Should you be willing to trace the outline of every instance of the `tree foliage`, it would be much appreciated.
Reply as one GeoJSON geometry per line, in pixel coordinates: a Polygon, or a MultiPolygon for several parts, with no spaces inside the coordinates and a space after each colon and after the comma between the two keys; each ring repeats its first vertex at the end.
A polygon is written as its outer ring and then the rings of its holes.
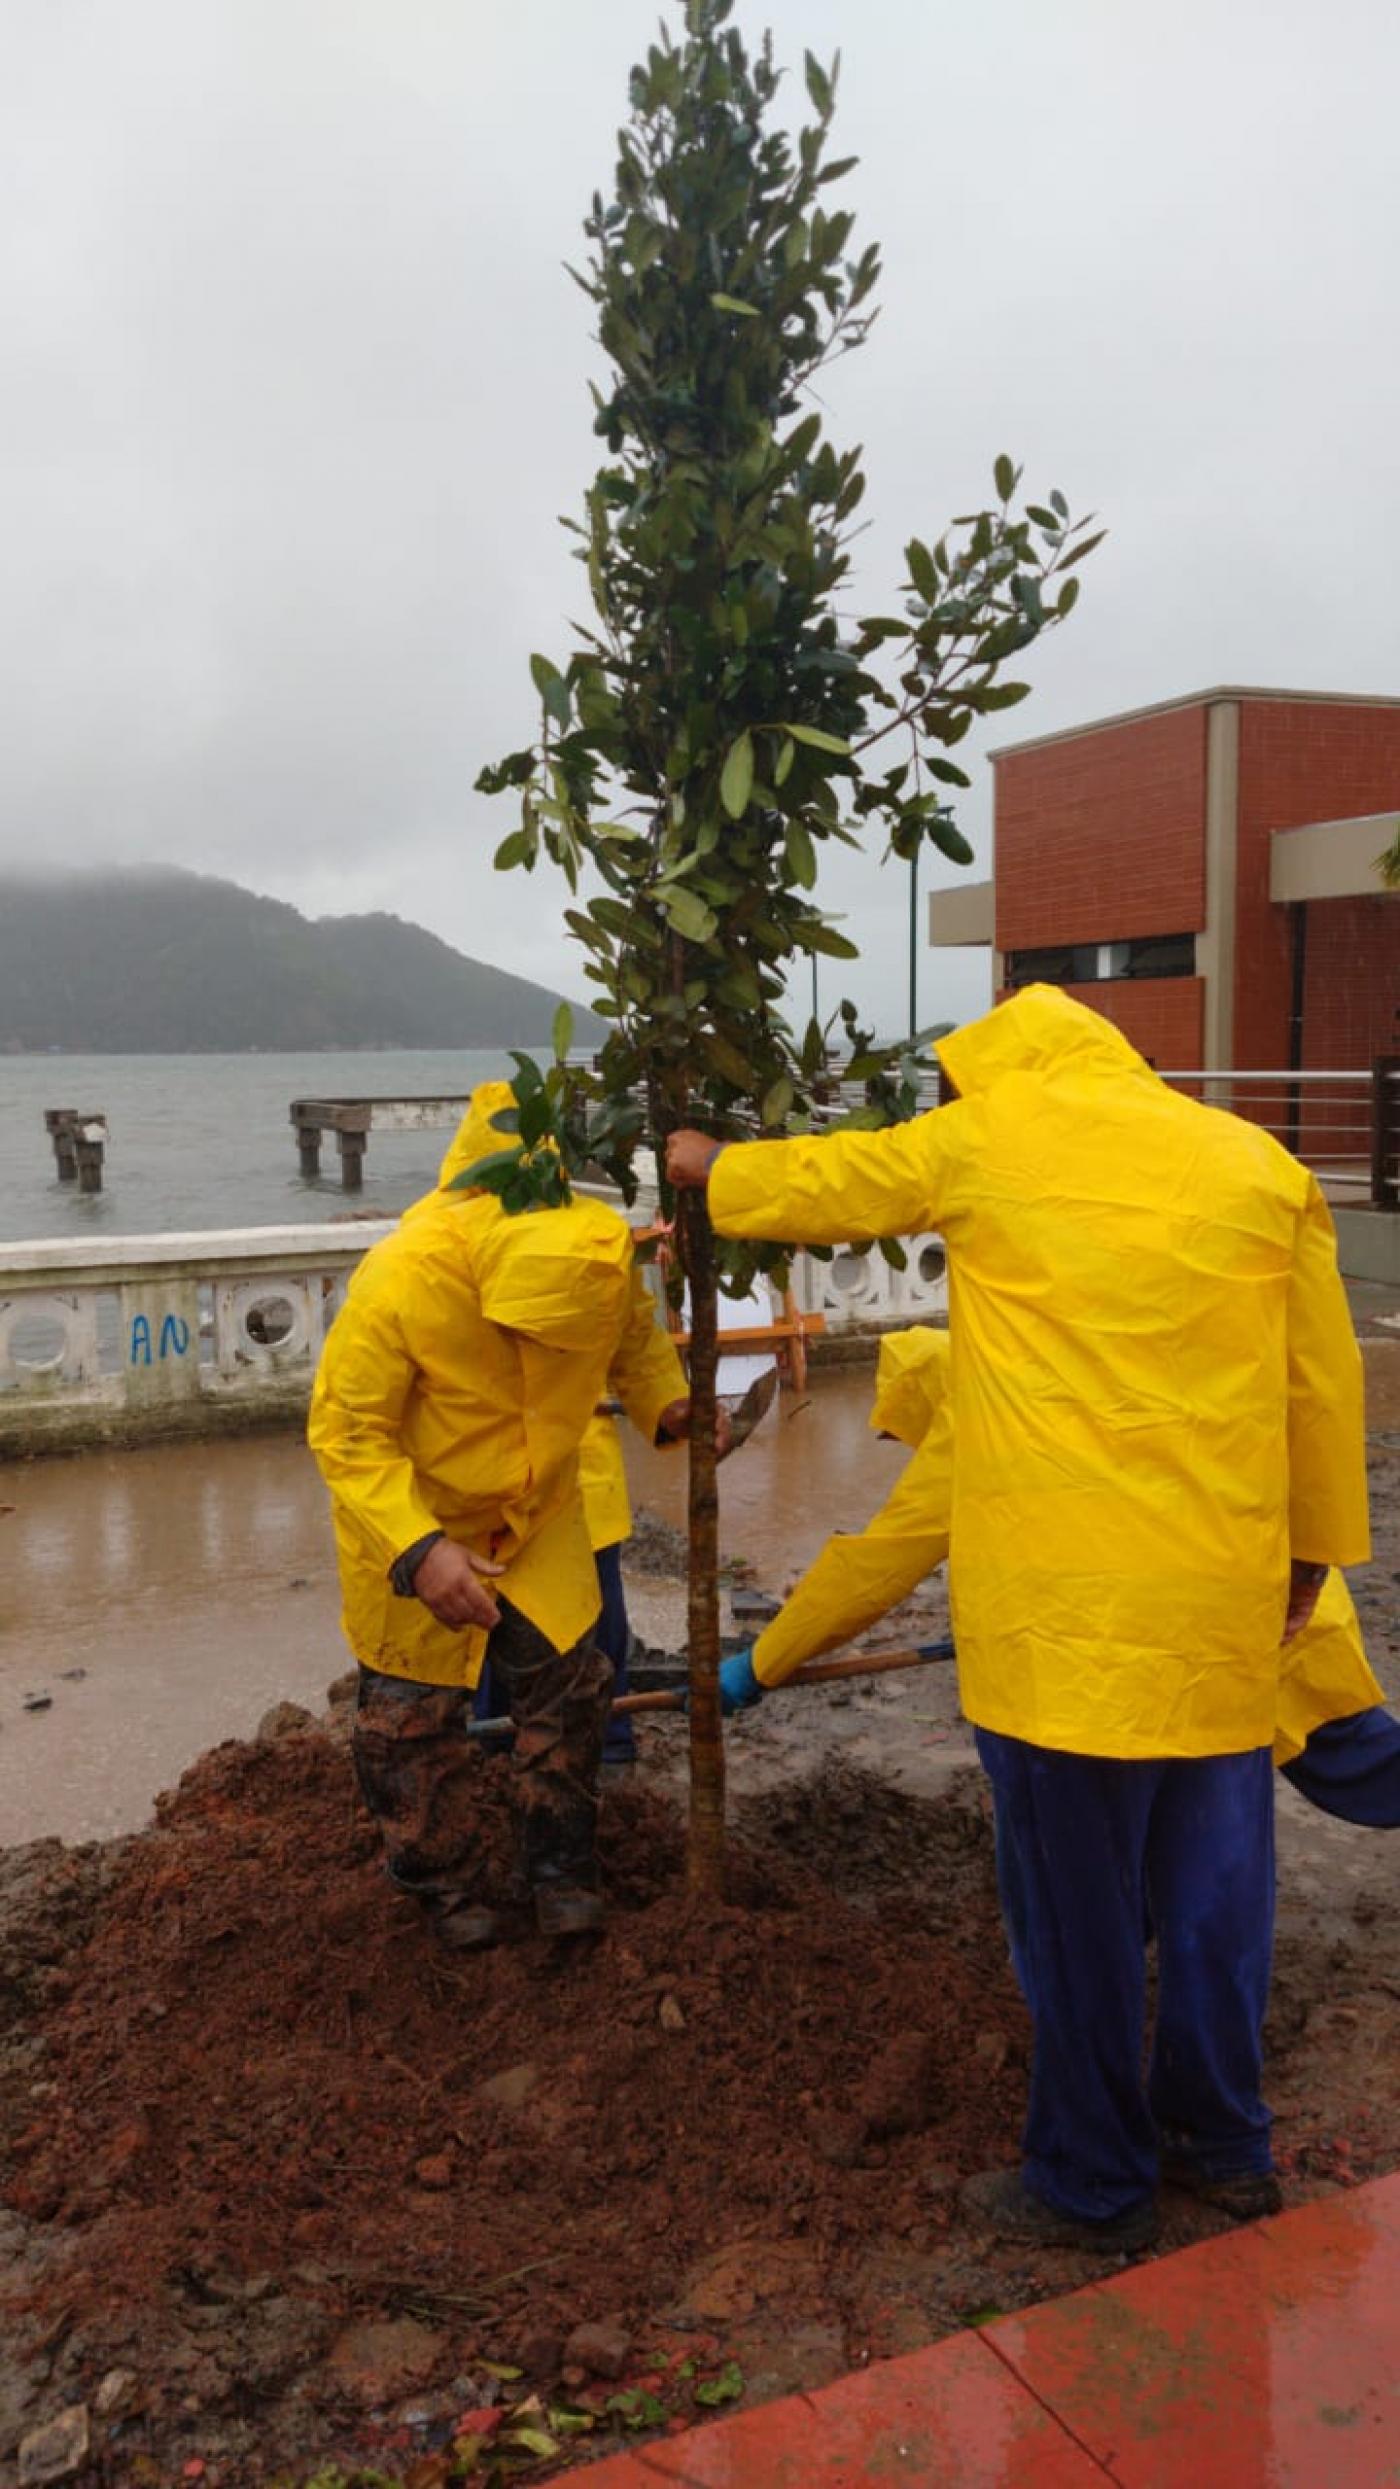
{"type": "MultiPolygon", "coordinates": [[[[495,853],[501,868],[556,864],[570,885],[569,927],[586,952],[595,1008],[613,1023],[595,1077],[577,1082],[605,1104],[640,1090],[658,1136],[684,1117],[719,1131],[786,1128],[806,1113],[825,1068],[830,1029],[792,1023],[787,973],[804,954],[849,959],[856,948],[814,897],[822,852],[833,840],[910,858],[927,845],[964,864],[972,856],[951,809],[968,778],[953,754],[977,720],[1017,703],[1028,689],[1004,670],[1074,607],[1078,564],[1098,541],[1057,490],[1021,506],[1019,468],[999,456],[991,505],[907,546],[893,609],[851,618],[842,607],[865,480],[860,449],[832,445],[813,391],[820,374],[870,335],[879,247],[855,247],[853,216],[834,199],[853,163],[828,154],[839,66],[805,58],[809,121],[793,138],[775,120],[781,85],[768,38],[752,55],[729,22],[732,0],[689,0],[681,39],[664,34],[633,73],[611,197],[592,200],[586,267],[571,271],[594,307],[612,384],[593,393],[605,455],[572,528],[593,607],[567,658],[532,657],[539,737],[481,773],[481,789],[518,791],[520,820],[495,853]]],[[[635,1129],[607,1118],[588,1146],[626,1182],[635,1129]]]]}
{"type": "MultiPolygon", "coordinates": [[[[663,34],[633,73],[611,197],[593,197],[584,269],[571,271],[593,307],[610,377],[593,395],[604,456],[571,528],[592,606],[565,658],[531,657],[538,736],[480,775],[482,790],[517,793],[520,819],[495,853],[500,868],[559,867],[572,895],[566,915],[609,1030],[595,1068],[520,1069],[511,1111],[519,1143],[468,1171],[516,1208],[557,1197],[561,1181],[592,1159],[633,1195],[632,1157],[644,1117],[654,1142],[685,1121],[723,1135],[800,1126],[829,1080],[829,1027],[793,1025],[788,977],[805,959],[857,954],[814,893],[830,842],[913,860],[925,846],[970,862],[951,804],[969,779],[953,755],[976,721],[1019,702],[1028,687],[1004,670],[1074,607],[1079,563],[1098,541],[1057,491],[1023,506],[1015,462],[996,459],[992,504],[908,545],[890,609],[854,616],[844,607],[865,480],[861,451],[827,439],[816,382],[870,336],[880,259],[834,196],[853,164],[828,153],[839,65],[804,59],[808,119],[794,137],[779,122],[780,76],[767,38],[751,53],[730,21],[732,0],[686,0],[680,39],[663,34]]],[[[698,1195],[679,1203],[678,1252],[690,1288],[692,1417],[690,1470],[691,1882],[712,1896],[723,1882],[723,1754],[719,1723],[715,1461],[716,1281],[741,1288],[783,1258],[778,1246],[715,1245],[698,1195]]],[[[871,1120],[912,1112],[918,1089],[909,1057],[878,1048],[847,1003],[837,1013],[871,1120]]]]}

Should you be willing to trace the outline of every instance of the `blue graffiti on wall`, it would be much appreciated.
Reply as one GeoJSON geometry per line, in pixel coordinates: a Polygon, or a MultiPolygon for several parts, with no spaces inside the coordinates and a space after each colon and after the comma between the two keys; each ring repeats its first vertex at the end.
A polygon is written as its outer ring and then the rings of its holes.
{"type": "Polygon", "coordinates": [[[132,1366],[151,1366],[157,1357],[162,1363],[169,1357],[181,1358],[187,1353],[190,1343],[190,1328],[185,1318],[167,1312],[161,1323],[157,1348],[153,1350],[151,1320],[146,1314],[138,1314],[132,1319],[129,1361],[132,1366]]]}

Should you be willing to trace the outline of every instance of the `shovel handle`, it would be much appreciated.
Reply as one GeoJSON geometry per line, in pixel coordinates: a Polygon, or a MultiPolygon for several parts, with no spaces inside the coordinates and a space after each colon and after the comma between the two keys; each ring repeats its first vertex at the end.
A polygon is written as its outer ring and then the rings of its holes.
{"type": "MultiPolygon", "coordinates": [[[[893,1672],[952,1659],[956,1653],[951,1639],[921,1646],[903,1647],[807,1663],[783,1684],[801,1686],[893,1672]]],[[[614,1715],[685,1712],[689,1694],[682,1688],[623,1695],[612,1702],[611,1710],[614,1715]]],[[[514,1727],[508,1716],[467,1723],[467,1735],[479,1739],[514,1738],[514,1727]]]]}

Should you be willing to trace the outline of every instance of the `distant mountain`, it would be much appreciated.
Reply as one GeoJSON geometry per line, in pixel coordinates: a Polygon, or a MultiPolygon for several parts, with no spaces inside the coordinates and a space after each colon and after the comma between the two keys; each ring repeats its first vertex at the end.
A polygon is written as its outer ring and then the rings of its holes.
{"type": "MultiPolygon", "coordinates": [[[[0,1051],[209,1052],[314,1050],[355,1047],[468,1048],[547,1044],[558,997],[539,985],[463,955],[425,929],[385,913],[310,921],[289,905],[255,895],[230,882],[173,867],[58,874],[48,879],[0,876],[0,1051]]],[[[605,1033],[596,1015],[576,1006],[575,1039],[588,1044],[605,1033]]]]}

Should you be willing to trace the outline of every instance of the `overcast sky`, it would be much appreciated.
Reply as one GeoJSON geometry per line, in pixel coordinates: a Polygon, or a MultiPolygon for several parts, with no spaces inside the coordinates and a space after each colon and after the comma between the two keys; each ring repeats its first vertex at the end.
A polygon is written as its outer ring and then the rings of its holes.
{"type": "MultiPolygon", "coordinates": [[[[582,582],[557,524],[593,472],[587,303],[561,272],[592,188],[608,186],[629,64],[655,31],[653,0],[4,0],[0,25],[0,861],[173,861],[226,874],[318,913],[381,906],[426,923],[468,951],[580,992],[551,881],[490,872],[510,811],[471,792],[478,767],[532,732],[528,651],[565,652],[582,582]]],[[[1000,449],[1112,526],[1071,625],[1032,658],[1036,694],[990,740],[1008,740],[1221,681],[1400,692],[1400,184],[1395,133],[1400,17],[1393,0],[845,0],[739,0],[742,24],[773,27],[780,59],[843,46],[837,152],[863,159],[841,195],[886,255],[880,324],[827,389],[833,437],[866,443],[872,528],[861,542],[861,601],[888,607],[902,542],[984,497],[1000,449]]],[[[887,1020],[907,974],[907,875],[844,858],[821,886],[864,949],[852,988],[887,1020]]],[[[986,998],[981,959],[924,954],[923,1017],[963,1014],[986,998]]],[[[991,775],[980,762],[964,822],[985,839],[991,775]]]]}

